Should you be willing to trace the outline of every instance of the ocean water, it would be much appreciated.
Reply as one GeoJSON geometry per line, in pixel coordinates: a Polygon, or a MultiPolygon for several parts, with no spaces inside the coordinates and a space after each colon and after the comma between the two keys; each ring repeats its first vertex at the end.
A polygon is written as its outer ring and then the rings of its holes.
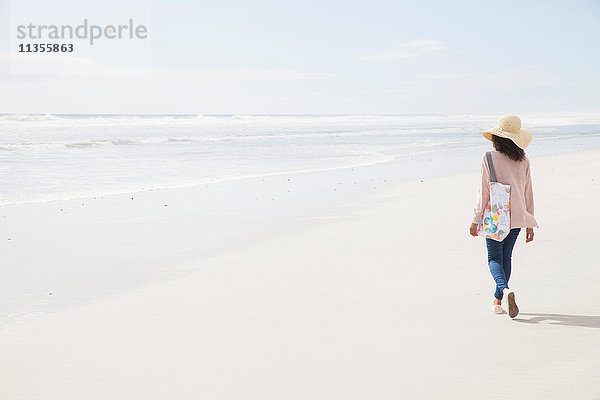
{"type": "MultiPolygon", "coordinates": [[[[346,116],[226,115],[221,116],[179,115],[5,115],[0,116],[0,205],[16,204],[98,196],[191,186],[264,176],[369,166],[422,157],[441,161],[456,154],[479,154],[488,144],[480,136],[481,130],[492,126],[497,119],[496,115],[350,115],[346,116]]],[[[600,114],[563,113],[528,115],[522,117],[535,136],[530,154],[536,155],[600,147],[600,114]]],[[[442,162],[445,171],[461,170],[455,159],[452,163],[442,162]]]]}

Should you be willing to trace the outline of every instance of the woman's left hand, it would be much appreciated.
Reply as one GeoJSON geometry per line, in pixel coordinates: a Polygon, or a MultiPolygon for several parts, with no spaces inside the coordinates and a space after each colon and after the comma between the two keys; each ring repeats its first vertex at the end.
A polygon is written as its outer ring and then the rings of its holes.
{"type": "Polygon", "coordinates": [[[469,233],[473,236],[478,236],[477,231],[477,224],[473,223],[472,223],[469,229],[469,233]]]}

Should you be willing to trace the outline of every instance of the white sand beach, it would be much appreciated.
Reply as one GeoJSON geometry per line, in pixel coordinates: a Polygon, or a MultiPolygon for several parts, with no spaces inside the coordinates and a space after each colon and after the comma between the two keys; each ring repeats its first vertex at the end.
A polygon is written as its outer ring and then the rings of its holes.
{"type": "MultiPolygon", "coordinates": [[[[179,272],[123,292],[15,320],[0,328],[0,400],[177,399],[600,399],[600,301],[599,239],[600,151],[594,150],[531,159],[538,223],[534,242],[526,244],[523,230],[514,251],[511,287],[516,293],[521,313],[515,320],[490,312],[494,284],[488,270],[484,240],[468,236],[478,173],[423,179],[353,196],[309,223],[279,228],[278,234],[265,234],[215,253],[173,265],[179,272]]],[[[20,232],[51,231],[43,226],[57,226],[80,231],[80,239],[66,258],[84,259],[94,252],[85,243],[105,243],[98,221],[111,221],[112,200],[107,199],[71,216],[22,219],[20,232]],[[85,221],[98,229],[86,229],[85,221]]],[[[31,241],[19,254],[43,260],[49,247],[61,238],[38,237],[40,253],[31,241]]],[[[10,221],[25,210],[16,206],[2,211],[10,221]]],[[[146,243],[147,252],[160,254],[156,243],[146,243]]],[[[146,229],[143,217],[131,217],[140,229],[146,229]]],[[[46,301],[61,301],[57,292],[46,301]]],[[[182,229],[192,230],[196,227],[184,224],[182,229]]],[[[3,260],[16,266],[15,259],[3,260]]]]}

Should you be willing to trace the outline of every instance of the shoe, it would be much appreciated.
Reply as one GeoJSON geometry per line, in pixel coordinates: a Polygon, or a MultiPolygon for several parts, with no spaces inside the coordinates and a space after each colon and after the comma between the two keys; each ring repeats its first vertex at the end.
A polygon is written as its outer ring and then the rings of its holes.
{"type": "Polygon", "coordinates": [[[491,307],[492,312],[495,314],[504,314],[506,311],[500,306],[502,305],[492,304],[491,307]]]}
{"type": "Polygon", "coordinates": [[[508,309],[508,313],[510,317],[510,318],[514,318],[518,315],[519,311],[519,309],[516,303],[515,298],[515,293],[512,291],[510,291],[507,296],[508,300],[508,305],[509,305],[508,309]]]}

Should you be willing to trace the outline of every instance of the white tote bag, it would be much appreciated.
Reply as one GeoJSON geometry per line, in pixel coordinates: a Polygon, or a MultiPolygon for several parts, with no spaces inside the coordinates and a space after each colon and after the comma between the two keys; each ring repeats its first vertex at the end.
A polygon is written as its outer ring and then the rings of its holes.
{"type": "Polygon", "coordinates": [[[477,230],[478,235],[498,241],[502,241],[510,233],[510,186],[497,182],[494,168],[492,160],[491,153],[487,151],[486,156],[490,172],[491,181],[489,183],[489,190],[490,196],[489,203],[487,204],[482,217],[478,223],[477,230]]]}

